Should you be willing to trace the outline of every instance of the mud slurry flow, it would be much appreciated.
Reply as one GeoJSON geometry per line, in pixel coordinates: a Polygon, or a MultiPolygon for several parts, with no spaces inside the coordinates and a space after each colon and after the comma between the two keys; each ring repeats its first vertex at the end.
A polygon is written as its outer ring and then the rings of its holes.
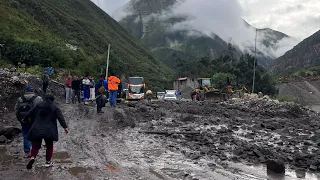
{"type": "Polygon", "coordinates": [[[297,179],[296,169],[300,170],[306,179],[317,179],[317,173],[308,173],[311,164],[316,162],[318,150],[315,130],[319,124],[313,119],[317,116],[303,109],[289,105],[270,104],[269,102],[248,102],[206,103],[181,102],[175,103],[158,102],[150,103],[140,102],[121,105],[117,108],[112,109],[108,107],[104,108],[105,114],[97,114],[94,107],[81,105],[83,104],[71,105],[59,104],[68,122],[70,131],[68,135],[64,134],[63,129],[59,127],[59,141],[54,144],[54,159],[55,165],[51,168],[43,167],[45,160],[45,147],[41,149],[38,157],[32,170],[26,170],[25,164],[29,161],[22,157],[22,137],[16,139],[9,144],[0,148],[0,177],[7,179],[115,179],[123,180],[134,179],[148,180],[155,179],[182,179],[187,180],[204,179],[280,179],[271,174],[267,174],[264,164],[268,158],[285,157],[284,161],[289,165],[285,175],[281,179],[297,179]],[[171,132],[166,134],[148,134],[140,131],[171,132]],[[172,132],[189,132],[201,132],[197,134],[181,134],[172,132]]]}

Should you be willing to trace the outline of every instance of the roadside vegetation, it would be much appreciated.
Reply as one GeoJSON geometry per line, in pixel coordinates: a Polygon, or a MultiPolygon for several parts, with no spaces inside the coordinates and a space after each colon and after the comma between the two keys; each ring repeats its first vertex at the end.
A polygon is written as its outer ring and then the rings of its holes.
{"type": "Polygon", "coordinates": [[[5,44],[1,49],[1,60],[0,65],[3,67],[12,64],[16,66],[25,66],[26,71],[34,72],[40,68],[51,66],[56,69],[63,68],[67,72],[71,72],[72,74],[83,75],[88,71],[94,76],[98,76],[106,65],[108,44],[111,43],[110,61],[109,72],[114,71],[119,77],[138,76],[143,76],[146,80],[147,84],[153,87],[166,88],[172,86],[171,82],[173,74],[173,71],[158,60],[137,40],[133,37],[113,19],[91,2],[86,0],[69,1],[59,0],[0,0],[0,44],[5,44]]]}
{"type": "Polygon", "coordinates": [[[320,75],[320,66],[316,66],[314,67],[301,69],[299,70],[290,72],[284,75],[278,76],[277,78],[277,82],[278,84],[283,83],[287,83],[291,81],[298,81],[308,79],[317,79],[320,75]]]}
{"type": "MultiPolygon", "coordinates": [[[[229,45],[230,51],[229,55],[225,55],[220,57],[216,59],[209,59],[208,57],[204,57],[197,61],[185,62],[187,61],[179,60],[177,67],[178,71],[177,76],[183,77],[183,76],[195,78],[201,77],[206,78],[211,78],[212,81],[216,88],[221,88],[227,84],[227,78],[229,78],[231,85],[236,89],[240,89],[244,87],[250,91],[252,90],[253,73],[254,61],[258,61],[254,57],[249,54],[245,54],[240,57],[237,57],[231,53],[233,50],[231,45],[229,45]]],[[[262,92],[265,94],[273,95],[277,93],[275,86],[275,82],[264,67],[260,66],[256,64],[256,71],[255,88],[254,92],[262,92]]]]}

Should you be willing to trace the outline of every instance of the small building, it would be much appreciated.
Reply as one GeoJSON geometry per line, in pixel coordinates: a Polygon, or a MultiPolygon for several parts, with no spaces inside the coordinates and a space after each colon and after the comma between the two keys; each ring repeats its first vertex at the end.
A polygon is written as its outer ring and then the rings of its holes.
{"type": "Polygon", "coordinates": [[[183,78],[179,78],[175,80],[173,86],[174,84],[174,89],[177,90],[183,91],[185,89],[194,89],[198,87],[198,83],[197,80],[192,78],[185,77],[183,78]]]}

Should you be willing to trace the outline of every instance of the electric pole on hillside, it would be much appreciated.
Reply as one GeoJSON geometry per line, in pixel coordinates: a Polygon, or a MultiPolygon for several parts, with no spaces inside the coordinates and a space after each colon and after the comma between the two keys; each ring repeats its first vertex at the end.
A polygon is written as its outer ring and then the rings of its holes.
{"type": "Polygon", "coordinates": [[[257,33],[258,31],[256,27],[255,41],[255,51],[254,60],[253,75],[253,82],[252,89],[252,93],[254,93],[255,83],[256,69],[256,49],[257,37],[257,33]]]}
{"type": "Polygon", "coordinates": [[[107,62],[106,71],[106,78],[108,78],[108,72],[109,64],[110,50],[110,43],[108,46],[107,62]]]}

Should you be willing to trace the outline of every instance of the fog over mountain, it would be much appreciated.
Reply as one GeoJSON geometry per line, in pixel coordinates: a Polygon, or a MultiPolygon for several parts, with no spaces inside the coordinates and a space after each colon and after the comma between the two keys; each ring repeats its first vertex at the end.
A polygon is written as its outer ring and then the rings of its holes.
{"type": "MultiPolygon", "coordinates": [[[[174,30],[178,30],[193,29],[201,32],[211,37],[213,33],[217,35],[226,41],[232,40],[243,51],[252,49],[254,45],[255,33],[255,28],[246,25],[241,17],[243,16],[243,11],[238,1],[212,0],[179,0],[170,10],[162,13],[163,18],[168,18],[176,16],[185,16],[189,17],[188,20],[175,24],[171,28],[174,30]]],[[[297,40],[288,37],[280,38],[281,40],[276,42],[272,41],[267,47],[263,42],[267,39],[277,39],[277,37],[269,31],[258,31],[258,49],[264,52],[274,58],[279,57],[299,42],[297,40]]]]}

